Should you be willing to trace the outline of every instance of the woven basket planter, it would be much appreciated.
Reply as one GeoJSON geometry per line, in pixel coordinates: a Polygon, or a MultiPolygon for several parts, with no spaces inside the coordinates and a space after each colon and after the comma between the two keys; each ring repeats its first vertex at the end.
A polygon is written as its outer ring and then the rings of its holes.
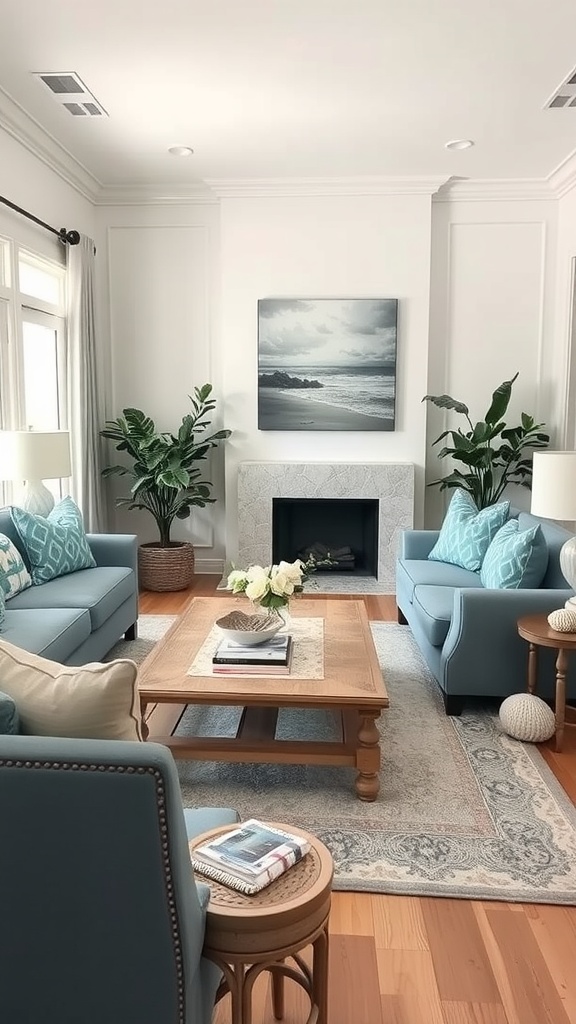
{"type": "Polygon", "coordinates": [[[162,591],[176,591],[187,589],[192,583],[194,576],[194,550],[193,545],[187,542],[173,542],[167,547],[160,546],[158,541],[140,545],[138,552],[138,560],[139,582],[141,589],[157,592],[162,591]]]}

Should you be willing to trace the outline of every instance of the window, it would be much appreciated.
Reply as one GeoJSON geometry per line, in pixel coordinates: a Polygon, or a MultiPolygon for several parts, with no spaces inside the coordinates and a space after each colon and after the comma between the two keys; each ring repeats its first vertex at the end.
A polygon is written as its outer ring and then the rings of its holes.
{"type": "MultiPolygon", "coordinates": [[[[67,427],[66,402],[66,363],[65,270],[63,265],[22,247],[12,240],[0,237],[0,428],[5,429],[53,430],[67,427]]],[[[0,481],[0,505],[14,499],[11,483],[0,481]]],[[[62,497],[61,481],[48,481],[47,485],[57,498],[62,497]]]]}
{"type": "Polygon", "coordinates": [[[22,311],[22,376],[24,392],[24,421],[26,429],[41,430],[58,430],[65,426],[65,373],[64,320],[26,308],[22,311]]]}
{"type": "Polygon", "coordinates": [[[18,265],[19,275],[19,289],[21,293],[28,295],[58,308],[62,307],[64,300],[64,277],[60,272],[60,268],[56,268],[42,259],[24,251],[19,253],[18,265]]]}

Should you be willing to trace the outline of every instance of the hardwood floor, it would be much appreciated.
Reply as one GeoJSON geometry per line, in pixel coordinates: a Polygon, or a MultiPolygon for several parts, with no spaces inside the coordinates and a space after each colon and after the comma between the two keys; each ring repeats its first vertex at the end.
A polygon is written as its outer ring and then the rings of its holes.
{"type": "MultiPolygon", "coordinates": [[[[392,896],[336,892],[333,897],[331,925],[329,1024],[570,1024],[576,1020],[576,908],[542,905],[392,896]]],[[[139,607],[142,614],[178,614],[193,596],[214,595],[218,577],[198,575],[190,591],[171,594],[142,593],[139,607]]],[[[576,803],[576,729],[567,729],[563,753],[542,749],[547,762],[567,793],[576,803]]],[[[306,997],[294,984],[287,982],[284,1024],[301,1024],[306,1018],[306,997]]],[[[253,1024],[268,1024],[274,1020],[268,980],[261,977],[255,991],[253,1024]]],[[[368,617],[373,620],[396,620],[396,608],[393,596],[365,596],[368,617]]],[[[214,1024],[229,1024],[229,1005],[226,1000],[216,1009],[214,1024]]]]}

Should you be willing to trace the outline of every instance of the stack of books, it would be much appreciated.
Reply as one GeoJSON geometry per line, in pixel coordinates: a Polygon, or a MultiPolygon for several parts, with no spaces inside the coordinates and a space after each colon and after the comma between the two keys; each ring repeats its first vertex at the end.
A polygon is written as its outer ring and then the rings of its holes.
{"type": "Polygon", "coordinates": [[[254,895],[303,858],[311,849],[307,839],[268,825],[256,819],[251,819],[191,851],[191,859],[194,870],[212,879],[249,895],[254,895]]]}
{"type": "Polygon", "coordinates": [[[293,644],[291,635],[277,635],[265,642],[254,646],[247,646],[224,639],[220,643],[212,659],[212,670],[214,674],[249,675],[289,675],[293,644]]]}

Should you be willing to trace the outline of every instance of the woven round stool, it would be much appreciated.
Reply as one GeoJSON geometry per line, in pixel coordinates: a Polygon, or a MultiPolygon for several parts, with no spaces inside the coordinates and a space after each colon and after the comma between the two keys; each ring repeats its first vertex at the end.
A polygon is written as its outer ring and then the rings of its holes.
{"type": "Polygon", "coordinates": [[[499,717],[503,730],[511,737],[521,741],[538,743],[546,741],[554,734],[556,726],[554,712],[542,699],[535,695],[527,693],[517,693],[506,698],[500,706],[499,717]]]}
{"type": "MultiPolygon", "coordinates": [[[[232,1024],[252,1024],[252,991],[255,980],[264,971],[271,972],[273,1008],[276,1019],[282,1019],[284,1011],[284,978],[289,977],[302,986],[310,998],[311,1010],[305,1024],[328,1024],[327,1007],[328,977],[328,927],[333,869],[331,853],[315,836],[286,824],[268,823],[285,831],[295,831],[310,841],[310,851],[304,858],[258,894],[249,897],[197,873],[198,881],[208,882],[212,891],[207,913],[203,954],[220,968],[224,976],[216,1000],[230,992],[232,1002],[232,1024]],[[309,944],[314,948],[311,969],[299,954],[309,944]],[[286,963],[290,958],[294,965],[286,963]]],[[[199,845],[230,829],[228,825],[204,833],[189,842],[191,852],[199,845]]]]}

